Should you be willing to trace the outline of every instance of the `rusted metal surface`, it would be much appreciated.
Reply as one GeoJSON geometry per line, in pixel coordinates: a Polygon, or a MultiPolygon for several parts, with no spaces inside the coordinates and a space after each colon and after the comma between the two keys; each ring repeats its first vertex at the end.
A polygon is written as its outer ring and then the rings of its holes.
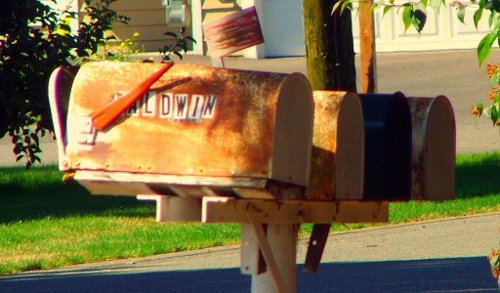
{"type": "Polygon", "coordinates": [[[150,63],[132,63],[100,62],[86,64],[79,71],[73,84],[69,108],[66,156],[68,170],[88,170],[145,174],[163,174],[183,176],[262,178],[302,186],[307,185],[312,131],[313,104],[309,84],[301,74],[293,75],[220,69],[190,64],[176,64],[155,83],[144,96],[130,107],[110,125],[101,131],[93,128],[89,115],[130,91],[162,65],[150,63]]]}
{"type": "Polygon", "coordinates": [[[417,200],[438,200],[453,199],[455,193],[454,189],[455,183],[454,179],[455,157],[455,121],[452,107],[448,99],[442,95],[436,98],[414,97],[407,98],[412,116],[412,147],[411,170],[411,198],[417,200]]]}
{"type": "Polygon", "coordinates": [[[361,103],[359,97],[353,93],[330,91],[313,91],[315,109],[310,181],[305,198],[317,200],[350,199],[360,199],[362,194],[363,176],[364,132],[361,103]]]}

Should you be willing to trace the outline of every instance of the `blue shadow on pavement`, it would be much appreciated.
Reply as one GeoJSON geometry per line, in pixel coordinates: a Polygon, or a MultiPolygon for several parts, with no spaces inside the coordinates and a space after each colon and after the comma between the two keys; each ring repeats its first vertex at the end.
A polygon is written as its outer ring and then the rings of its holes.
{"type": "MultiPolygon", "coordinates": [[[[298,266],[297,292],[450,292],[499,292],[496,281],[490,274],[488,260],[484,257],[461,258],[399,261],[365,262],[323,263],[316,275],[307,274],[302,272],[302,265],[298,266]]],[[[24,274],[4,277],[0,278],[0,292],[188,292],[250,292],[251,277],[240,274],[239,268],[226,269],[203,270],[193,271],[174,271],[138,273],[126,273],[109,270],[97,273],[93,272],[75,271],[68,274],[24,274]]]]}

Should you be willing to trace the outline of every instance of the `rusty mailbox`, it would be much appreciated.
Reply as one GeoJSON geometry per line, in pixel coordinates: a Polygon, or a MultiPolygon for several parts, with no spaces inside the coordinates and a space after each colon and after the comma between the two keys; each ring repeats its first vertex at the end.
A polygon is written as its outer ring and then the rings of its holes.
{"type": "Polygon", "coordinates": [[[335,91],[313,91],[315,109],[310,182],[306,195],[307,198],[317,200],[362,200],[363,188],[365,140],[363,112],[360,97],[355,93],[335,91]]]}
{"type": "Polygon", "coordinates": [[[412,117],[412,139],[411,198],[417,200],[447,200],[454,199],[455,195],[455,175],[456,131],[454,113],[451,105],[448,99],[444,96],[439,96],[434,98],[426,97],[409,97],[408,100],[412,117]]]}
{"type": "Polygon", "coordinates": [[[165,65],[150,63],[97,62],[84,64],[73,79],[69,97],[60,93],[55,100],[56,125],[62,138],[60,145],[60,168],[65,171],[75,171],[74,178],[94,194],[147,195],[179,195],[185,197],[197,197],[214,195],[244,198],[281,199],[303,198],[308,183],[314,108],[311,90],[307,79],[302,74],[282,74],[221,69],[189,64],[175,64],[163,74],[157,74],[165,65]],[[117,101],[122,100],[142,82],[154,74],[158,75],[150,87],[105,126],[98,129],[97,113],[106,115],[117,101]],[[64,107],[64,99],[69,99],[66,120],[64,107]]]}

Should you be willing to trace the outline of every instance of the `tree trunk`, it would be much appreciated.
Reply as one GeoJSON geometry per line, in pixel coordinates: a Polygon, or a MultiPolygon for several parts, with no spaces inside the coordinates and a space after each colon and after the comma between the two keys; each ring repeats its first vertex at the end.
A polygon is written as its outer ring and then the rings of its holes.
{"type": "Polygon", "coordinates": [[[313,89],[318,90],[337,90],[356,91],[356,78],[354,56],[351,15],[347,8],[341,15],[339,9],[332,15],[331,10],[337,0],[302,0],[307,66],[307,75],[313,89]]]}

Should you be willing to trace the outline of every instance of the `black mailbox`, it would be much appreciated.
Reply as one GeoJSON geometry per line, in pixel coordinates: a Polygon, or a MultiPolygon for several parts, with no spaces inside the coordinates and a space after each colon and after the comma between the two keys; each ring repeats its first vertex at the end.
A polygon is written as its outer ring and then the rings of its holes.
{"type": "Polygon", "coordinates": [[[363,108],[365,135],[365,175],[363,199],[368,200],[409,200],[411,195],[410,189],[411,183],[411,153],[412,125],[409,107],[407,100],[403,94],[398,92],[394,94],[360,94],[363,108]]]}

